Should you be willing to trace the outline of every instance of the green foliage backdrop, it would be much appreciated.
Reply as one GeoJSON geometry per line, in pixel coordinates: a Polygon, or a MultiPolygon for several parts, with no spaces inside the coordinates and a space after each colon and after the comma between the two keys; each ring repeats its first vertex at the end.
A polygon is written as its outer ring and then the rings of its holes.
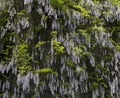
{"type": "Polygon", "coordinates": [[[120,33],[120,0],[0,0],[0,97],[7,98],[67,98],[120,98],[120,33]]]}

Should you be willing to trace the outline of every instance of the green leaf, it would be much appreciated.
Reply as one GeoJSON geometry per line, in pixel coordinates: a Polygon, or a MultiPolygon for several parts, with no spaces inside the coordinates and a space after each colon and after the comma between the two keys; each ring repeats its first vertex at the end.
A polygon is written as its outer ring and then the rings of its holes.
{"type": "Polygon", "coordinates": [[[46,43],[45,41],[39,41],[35,46],[35,48],[37,48],[46,43]]]}
{"type": "Polygon", "coordinates": [[[45,73],[52,73],[54,71],[50,68],[41,68],[43,69],[36,70],[36,72],[45,73]]]}
{"type": "Polygon", "coordinates": [[[76,65],[71,61],[67,60],[66,63],[68,66],[74,67],[76,65]]]}

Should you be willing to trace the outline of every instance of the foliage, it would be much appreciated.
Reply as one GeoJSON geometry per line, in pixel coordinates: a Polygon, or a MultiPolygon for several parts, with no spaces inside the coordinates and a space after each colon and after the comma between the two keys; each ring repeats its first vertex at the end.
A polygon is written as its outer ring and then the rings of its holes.
{"type": "Polygon", "coordinates": [[[119,76],[120,68],[120,57],[120,0],[0,0],[0,78],[0,97],[7,97],[3,95],[7,95],[11,98],[12,97],[31,98],[31,96],[39,97],[44,98],[53,98],[57,96],[61,98],[75,98],[79,97],[92,98],[118,98],[120,97],[118,93],[120,90],[119,82],[120,74],[119,76]]]}
{"type": "Polygon", "coordinates": [[[7,9],[3,10],[5,11],[0,11],[0,19],[1,17],[0,22],[0,27],[5,26],[5,25],[8,20],[8,16],[7,9]]]}
{"type": "Polygon", "coordinates": [[[64,52],[64,46],[61,45],[61,43],[55,40],[52,40],[53,46],[56,54],[63,54],[64,52]]]}
{"type": "Polygon", "coordinates": [[[36,71],[38,74],[38,72],[43,73],[53,73],[53,70],[50,68],[43,68],[41,69],[36,71]]]}
{"type": "Polygon", "coordinates": [[[66,63],[67,65],[73,67],[71,66],[75,67],[75,64],[74,63],[70,61],[66,61],[66,63]]]}
{"type": "Polygon", "coordinates": [[[46,43],[45,41],[40,41],[36,44],[35,48],[37,48],[46,43]]]}
{"type": "Polygon", "coordinates": [[[22,74],[26,74],[28,72],[32,70],[31,63],[30,65],[31,58],[28,53],[28,52],[27,48],[28,50],[28,45],[23,43],[23,44],[18,45],[18,47],[14,54],[14,57],[16,61],[16,66],[18,66],[18,73],[22,74]]]}

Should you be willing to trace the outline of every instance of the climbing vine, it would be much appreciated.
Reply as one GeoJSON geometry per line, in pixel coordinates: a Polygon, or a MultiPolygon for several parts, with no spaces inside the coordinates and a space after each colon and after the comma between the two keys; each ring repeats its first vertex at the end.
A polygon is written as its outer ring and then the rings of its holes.
{"type": "Polygon", "coordinates": [[[119,83],[120,73],[120,28],[120,4],[119,0],[20,0],[0,0],[0,78],[0,97],[6,98],[8,97],[13,98],[11,97],[18,98],[18,97],[25,98],[32,98],[34,95],[34,98],[56,98],[54,97],[63,98],[77,98],[81,97],[90,98],[120,98],[120,87],[119,83]]]}

